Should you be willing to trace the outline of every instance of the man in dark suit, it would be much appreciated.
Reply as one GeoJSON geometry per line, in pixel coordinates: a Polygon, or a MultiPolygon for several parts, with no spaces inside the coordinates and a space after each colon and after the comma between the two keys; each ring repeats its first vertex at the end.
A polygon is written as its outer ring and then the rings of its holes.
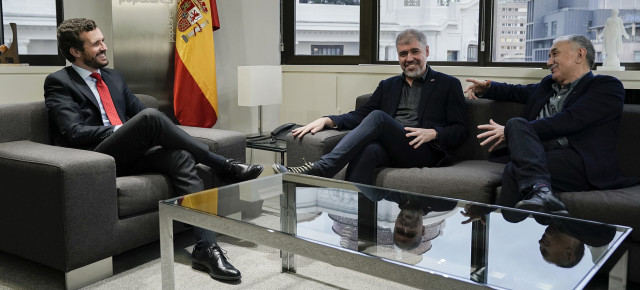
{"type": "Polygon", "coordinates": [[[346,180],[366,184],[373,184],[376,169],[380,167],[396,167],[401,168],[445,166],[449,160],[448,150],[455,148],[465,141],[468,133],[466,127],[467,120],[465,103],[460,82],[456,78],[435,71],[428,66],[426,60],[429,55],[429,48],[424,33],[414,29],[409,29],[402,32],[397,36],[396,43],[402,74],[382,81],[366,104],[347,114],[322,117],[302,127],[292,130],[293,135],[300,138],[309,132],[313,134],[326,127],[341,130],[352,130],[337,145],[331,152],[323,156],[318,161],[298,167],[287,168],[278,164],[273,165],[274,171],[281,173],[290,172],[332,177],[348,164],[346,180]]]}
{"type": "MultiPolygon", "coordinates": [[[[146,172],[159,172],[169,176],[178,194],[182,195],[204,190],[203,182],[196,173],[195,164],[200,162],[222,174],[240,181],[256,178],[262,171],[262,166],[244,164],[210,152],[207,145],[195,139],[173,124],[170,119],[155,109],[146,109],[129,89],[120,73],[105,67],[108,63],[103,35],[93,20],[84,19],[70,19],[64,21],[58,28],[57,34],[59,50],[73,64],[47,76],[44,85],[46,106],[51,120],[54,143],[61,146],[91,150],[107,154],[115,158],[117,176],[146,172]]],[[[194,227],[197,243],[192,254],[194,268],[205,269],[214,279],[237,280],[241,278],[240,272],[227,262],[226,258],[217,244],[213,232],[194,227]]]]}
{"type": "Polygon", "coordinates": [[[488,151],[494,151],[500,143],[506,142],[510,159],[503,173],[502,190],[497,203],[501,205],[565,215],[568,214],[563,203],[552,194],[552,189],[560,191],[585,191],[595,189],[610,189],[630,186],[638,182],[635,178],[625,178],[620,175],[616,151],[625,93],[622,83],[614,77],[603,75],[594,76],[591,69],[595,61],[595,50],[590,40],[581,35],[568,35],[554,40],[547,63],[552,73],[539,83],[527,85],[516,85],[471,79],[466,80],[472,82],[465,91],[471,100],[479,97],[501,101],[513,101],[526,104],[526,118],[515,118],[508,120],[504,126],[491,121],[477,127],[486,131],[477,138],[486,138],[480,145],[492,144],[488,151]]]}

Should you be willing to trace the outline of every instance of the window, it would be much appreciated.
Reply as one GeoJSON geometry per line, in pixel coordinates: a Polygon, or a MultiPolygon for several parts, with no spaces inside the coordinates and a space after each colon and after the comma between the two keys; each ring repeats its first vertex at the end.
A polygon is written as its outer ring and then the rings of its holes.
{"type": "Polygon", "coordinates": [[[1,13],[0,24],[0,41],[10,47],[14,41],[13,35],[17,33],[17,47],[21,63],[28,63],[31,65],[65,65],[65,60],[59,53],[57,49],[56,30],[57,25],[62,21],[62,0],[0,0],[1,13]],[[16,23],[17,32],[12,31],[10,23],[16,23]]]}
{"type": "Polygon", "coordinates": [[[640,68],[634,52],[640,50],[640,38],[636,31],[640,24],[640,1],[619,1],[601,0],[579,1],[517,0],[386,0],[352,1],[299,0],[295,1],[283,1],[283,64],[344,64],[395,63],[397,59],[395,47],[395,38],[400,31],[410,27],[418,28],[425,32],[430,49],[429,63],[437,65],[466,65],[472,62],[481,66],[519,66],[544,67],[552,40],[559,36],[570,34],[583,34],[592,40],[598,56],[602,50],[602,39],[598,39],[613,8],[620,9],[619,15],[630,38],[622,40],[623,51],[619,58],[627,70],[640,68]],[[343,45],[343,55],[312,55],[311,45],[319,46],[343,45]],[[333,18],[319,17],[314,18],[314,14],[305,12],[306,8],[331,14],[333,18]],[[359,15],[358,20],[339,21],[346,15],[359,15]],[[478,50],[474,53],[470,52],[473,48],[478,50]],[[323,9],[333,9],[329,13],[323,9]]]}
{"type": "Polygon", "coordinates": [[[404,6],[420,6],[420,0],[404,0],[404,6]]]}
{"type": "MultiPolygon", "coordinates": [[[[411,27],[419,29],[427,35],[427,43],[430,47],[429,62],[446,61],[469,61],[468,54],[460,56],[459,51],[468,51],[468,45],[472,43],[478,44],[479,0],[471,1],[466,1],[465,5],[459,5],[461,1],[447,0],[438,0],[435,5],[424,0],[421,7],[399,7],[392,1],[383,0],[378,3],[379,13],[378,51],[395,50],[395,40],[398,34],[403,30],[411,27]]],[[[379,54],[378,62],[385,61],[397,61],[397,55],[379,54]]],[[[473,61],[477,61],[477,51],[475,57],[473,61]]]]}
{"type": "Polygon", "coordinates": [[[447,61],[458,61],[458,51],[447,51],[447,61]]]}
{"type": "Polygon", "coordinates": [[[477,61],[478,59],[478,48],[477,44],[469,44],[467,48],[467,60],[470,61],[477,61]]]}
{"type": "Polygon", "coordinates": [[[360,31],[370,31],[371,15],[367,12],[371,6],[370,1],[351,0],[300,0],[296,1],[283,1],[283,15],[288,15],[292,17],[284,17],[282,26],[283,30],[283,48],[282,59],[285,64],[322,64],[331,63],[348,64],[371,63],[370,57],[364,50],[371,46],[370,34],[364,34],[360,31]]]}
{"type": "Polygon", "coordinates": [[[311,55],[343,55],[344,47],[343,45],[311,45],[311,55]]]}
{"type": "Polygon", "coordinates": [[[359,55],[360,27],[360,1],[334,0],[300,0],[296,8],[296,38],[295,51],[296,55],[359,55]],[[318,53],[313,48],[318,49],[329,46],[323,45],[328,42],[338,42],[343,43],[339,53],[318,53]],[[318,25],[319,23],[340,23],[339,27],[332,28],[325,25],[324,27],[318,25]]]}
{"type": "MultiPolygon", "coordinates": [[[[564,35],[573,34],[581,34],[591,39],[596,51],[596,61],[600,62],[602,58],[602,40],[597,38],[604,30],[604,25],[613,8],[620,9],[619,16],[623,22],[630,39],[622,38],[623,47],[619,59],[629,68],[639,61],[634,56],[634,51],[640,50],[640,39],[633,28],[640,24],[640,3],[636,4],[637,1],[607,1],[603,0],[566,2],[560,1],[531,0],[527,1],[507,0],[496,0],[492,9],[494,21],[502,20],[501,16],[512,13],[517,16],[515,20],[519,42],[525,44],[508,53],[498,46],[501,42],[495,41],[491,44],[493,48],[490,63],[516,62],[545,63],[548,58],[548,53],[554,38],[564,35]],[[505,55],[524,55],[524,57],[513,57],[505,58],[505,55]],[[508,12],[507,8],[514,8],[513,12],[508,12]]],[[[492,30],[494,37],[501,35],[502,28],[496,27],[492,30]]]]}

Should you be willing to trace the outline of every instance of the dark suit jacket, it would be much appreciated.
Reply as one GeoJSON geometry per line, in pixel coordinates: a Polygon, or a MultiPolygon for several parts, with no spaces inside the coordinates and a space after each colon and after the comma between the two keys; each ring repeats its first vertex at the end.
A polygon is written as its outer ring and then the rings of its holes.
{"type": "MultiPolygon", "coordinates": [[[[432,144],[444,153],[442,158],[436,165],[441,165],[450,158],[446,149],[452,149],[460,145],[466,140],[468,133],[466,107],[461,85],[458,79],[442,73],[437,72],[429,67],[418,108],[419,126],[426,129],[435,129],[438,133],[437,144],[432,144]]],[[[345,114],[328,116],[335,122],[339,130],[344,129],[354,129],[371,111],[380,110],[394,117],[401,98],[403,81],[401,76],[395,76],[380,82],[376,90],[365,104],[355,110],[345,114]]]]}
{"type": "Polygon", "coordinates": [[[543,141],[566,136],[572,148],[579,153],[583,159],[588,181],[598,189],[608,189],[624,187],[634,184],[635,180],[620,177],[616,150],[620,123],[622,115],[625,93],[622,83],[614,77],[603,75],[594,76],[590,71],[579,81],[571,93],[566,97],[564,109],[550,117],[536,120],[543,107],[554,93],[552,86],[554,82],[549,74],[539,84],[521,85],[513,85],[496,82],[492,82],[490,88],[482,97],[499,101],[514,101],[526,104],[525,118],[529,121],[539,138],[543,141]]]}
{"type": "MultiPolygon", "coordinates": [[[[104,126],[98,104],[88,85],[72,67],[68,66],[47,76],[44,83],[44,94],[46,107],[50,117],[54,144],[61,146],[85,149],[93,149],[103,140],[112,134],[114,126],[104,126]]],[[[117,71],[106,68],[100,70],[103,79],[109,89],[115,107],[121,120],[125,122],[145,108],[145,107],[129,89],[122,75],[117,71]]]]}

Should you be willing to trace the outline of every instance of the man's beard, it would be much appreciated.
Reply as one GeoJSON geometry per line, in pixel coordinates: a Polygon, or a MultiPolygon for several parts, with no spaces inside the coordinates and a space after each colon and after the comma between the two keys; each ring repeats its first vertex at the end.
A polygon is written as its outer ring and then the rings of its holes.
{"type": "Polygon", "coordinates": [[[419,77],[423,74],[423,70],[422,67],[418,67],[415,71],[411,72],[407,70],[406,66],[405,66],[403,71],[406,77],[414,78],[418,78],[419,77]]]}
{"type": "Polygon", "coordinates": [[[93,56],[95,57],[84,57],[84,64],[92,68],[99,69],[100,69],[107,66],[109,62],[110,61],[106,60],[105,63],[101,63],[97,60],[97,56],[93,56]]]}

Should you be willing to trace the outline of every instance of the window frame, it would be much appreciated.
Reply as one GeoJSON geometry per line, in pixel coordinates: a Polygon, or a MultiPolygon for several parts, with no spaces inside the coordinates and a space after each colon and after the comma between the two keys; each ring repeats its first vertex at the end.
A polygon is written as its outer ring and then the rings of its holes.
{"type": "MultiPolygon", "coordinates": [[[[378,2],[377,0],[371,1],[360,1],[360,32],[359,55],[346,55],[338,56],[316,55],[295,55],[295,21],[296,17],[295,12],[295,8],[298,0],[281,0],[282,14],[282,28],[283,42],[281,45],[281,64],[305,64],[309,65],[318,64],[330,64],[337,65],[374,63],[370,50],[374,49],[377,54],[377,48],[372,47],[375,38],[377,46],[377,27],[373,27],[373,15],[378,15],[376,6],[378,2]]],[[[379,21],[375,20],[376,24],[379,21]]]]}
{"type": "MultiPolygon", "coordinates": [[[[297,0],[282,0],[282,28],[281,61],[282,65],[314,65],[318,64],[325,65],[379,64],[397,64],[397,61],[378,61],[379,23],[379,0],[361,1],[360,14],[360,56],[328,56],[306,55],[295,55],[295,8],[297,0]]],[[[547,68],[546,62],[501,62],[493,61],[493,52],[498,44],[494,44],[494,39],[499,35],[493,35],[493,29],[496,24],[494,18],[494,10],[497,4],[497,0],[479,0],[479,32],[477,61],[429,61],[429,65],[444,66],[465,66],[498,67],[547,68]]],[[[620,63],[628,70],[640,70],[640,63],[634,62],[620,63]]],[[[602,65],[602,62],[595,62],[593,69],[602,65]]]]}
{"type": "MultiPolygon", "coordinates": [[[[20,54],[19,57],[21,63],[27,63],[31,66],[66,66],[66,61],[64,57],[58,49],[56,54],[20,54]]],[[[56,27],[60,25],[64,19],[63,4],[63,0],[55,0],[56,6],[56,27]]],[[[4,39],[4,27],[2,5],[2,0],[0,0],[0,39],[4,39]]]]}

